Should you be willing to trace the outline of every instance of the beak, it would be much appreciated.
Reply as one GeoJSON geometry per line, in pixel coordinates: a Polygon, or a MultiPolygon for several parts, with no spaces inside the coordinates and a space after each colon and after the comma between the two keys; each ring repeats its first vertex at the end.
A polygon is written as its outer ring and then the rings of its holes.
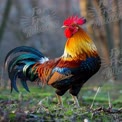
{"type": "Polygon", "coordinates": [[[64,25],[60,28],[65,28],[68,27],[64,25]]]}

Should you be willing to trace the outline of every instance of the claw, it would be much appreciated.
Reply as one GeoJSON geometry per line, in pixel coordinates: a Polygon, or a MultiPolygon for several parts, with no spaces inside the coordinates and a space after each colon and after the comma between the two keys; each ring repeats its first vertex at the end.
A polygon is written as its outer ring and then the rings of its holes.
{"type": "Polygon", "coordinates": [[[64,107],[62,104],[58,103],[57,106],[58,108],[63,109],[64,107]]]}

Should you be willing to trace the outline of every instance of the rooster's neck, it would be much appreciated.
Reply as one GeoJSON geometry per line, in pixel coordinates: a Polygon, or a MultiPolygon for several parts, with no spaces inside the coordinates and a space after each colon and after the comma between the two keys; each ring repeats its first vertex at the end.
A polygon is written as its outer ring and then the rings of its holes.
{"type": "Polygon", "coordinates": [[[88,35],[83,29],[79,28],[79,31],[75,33],[72,37],[67,40],[64,51],[63,57],[67,59],[65,60],[69,59],[69,60],[73,58],[75,61],[75,59],[78,60],[76,59],[85,60],[87,56],[88,57],[95,56],[97,55],[97,50],[95,45],[91,39],[88,35]]]}

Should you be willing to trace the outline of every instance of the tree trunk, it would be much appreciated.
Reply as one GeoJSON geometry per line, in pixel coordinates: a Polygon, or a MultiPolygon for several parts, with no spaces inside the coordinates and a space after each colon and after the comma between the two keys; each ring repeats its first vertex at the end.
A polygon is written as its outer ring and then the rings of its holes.
{"type": "Polygon", "coordinates": [[[0,28],[0,43],[1,43],[4,33],[5,29],[9,16],[10,11],[12,4],[12,0],[7,0],[6,7],[5,5],[5,10],[3,15],[2,22],[0,28]]]}

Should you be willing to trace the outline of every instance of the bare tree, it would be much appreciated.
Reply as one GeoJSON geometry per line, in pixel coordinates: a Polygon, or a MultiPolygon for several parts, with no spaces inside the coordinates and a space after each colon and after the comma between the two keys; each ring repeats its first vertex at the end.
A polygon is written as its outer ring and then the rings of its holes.
{"type": "Polygon", "coordinates": [[[12,0],[7,0],[5,8],[4,13],[2,20],[2,22],[0,28],[0,43],[2,40],[5,29],[8,19],[10,11],[12,4],[12,0]]]}

